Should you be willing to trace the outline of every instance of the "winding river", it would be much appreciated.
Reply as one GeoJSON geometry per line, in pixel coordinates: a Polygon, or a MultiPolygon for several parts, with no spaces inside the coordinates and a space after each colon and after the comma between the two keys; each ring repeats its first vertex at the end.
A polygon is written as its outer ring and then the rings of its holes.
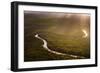
{"type": "Polygon", "coordinates": [[[48,48],[47,43],[47,41],[39,36],[40,35],[36,34],[35,37],[43,41],[44,44],[42,45],[44,49],[51,53],[58,55],[65,55],[75,58],[79,58],[77,57],[82,58],[86,58],[82,56],[73,55],[62,53],[55,51],[52,50],[48,48]]]}

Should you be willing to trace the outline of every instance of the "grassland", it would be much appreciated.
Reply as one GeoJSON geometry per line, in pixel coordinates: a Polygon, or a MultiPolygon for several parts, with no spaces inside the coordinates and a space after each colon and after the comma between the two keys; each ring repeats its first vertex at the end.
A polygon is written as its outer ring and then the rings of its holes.
{"type": "Polygon", "coordinates": [[[80,30],[80,28],[81,27],[77,26],[77,22],[72,22],[66,18],[63,18],[63,20],[61,20],[62,18],[46,17],[42,18],[38,17],[36,18],[33,16],[29,14],[28,14],[23,18],[25,18],[24,23],[25,23],[24,26],[25,27],[24,30],[24,61],[28,62],[29,61],[36,61],[53,60],[67,60],[78,59],[82,59],[80,58],[81,56],[85,58],[85,59],[90,58],[90,48],[89,37],[85,38],[80,37],[83,35],[80,30]],[[49,52],[42,47],[43,43],[44,42],[34,37],[37,33],[44,39],[48,42],[48,46],[51,50],[56,51],[67,54],[80,56],[80,57],[74,58],[75,57],[71,57],[68,55],[64,56],[60,55],[57,55],[49,52]],[[72,24],[74,26],[72,26],[68,24],[72,24]],[[69,28],[70,26],[71,28],[71,29],[69,28]],[[75,28],[75,31],[74,29],[72,28],[75,28]],[[66,27],[67,26],[69,27],[66,27]],[[73,32],[72,30],[73,29],[73,32]]]}

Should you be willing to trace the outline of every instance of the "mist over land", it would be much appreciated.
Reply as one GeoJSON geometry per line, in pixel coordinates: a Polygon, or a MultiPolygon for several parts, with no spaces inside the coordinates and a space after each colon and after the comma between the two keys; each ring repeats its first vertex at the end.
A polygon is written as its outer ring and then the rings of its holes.
{"type": "Polygon", "coordinates": [[[53,60],[66,60],[77,59],[81,59],[81,56],[85,58],[84,59],[90,58],[90,14],[80,13],[73,13],[55,12],[46,12],[28,11],[24,11],[24,61],[36,61],[53,60]],[[47,41],[49,49],[55,51],[66,54],[75,55],[79,56],[77,58],[68,56],[70,55],[63,56],[57,55],[49,52],[42,47],[43,43],[44,42],[34,37],[37,33],[39,36],[47,41]]]}

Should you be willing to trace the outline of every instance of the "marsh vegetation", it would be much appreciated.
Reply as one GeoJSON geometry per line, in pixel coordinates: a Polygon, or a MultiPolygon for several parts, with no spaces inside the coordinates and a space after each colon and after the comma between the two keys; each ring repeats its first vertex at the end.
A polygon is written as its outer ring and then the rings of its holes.
{"type": "Polygon", "coordinates": [[[82,59],[86,59],[90,58],[90,16],[89,14],[71,13],[52,12],[40,12],[24,11],[24,61],[28,62],[29,61],[36,61],[53,60],[65,60],[82,59]],[[46,40],[48,48],[53,51],[65,54],[67,55],[58,55],[54,53],[50,52],[47,50],[42,46],[44,43],[43,41],[35,37],[36,33],[37,34],[43,39],[46,40]]]}

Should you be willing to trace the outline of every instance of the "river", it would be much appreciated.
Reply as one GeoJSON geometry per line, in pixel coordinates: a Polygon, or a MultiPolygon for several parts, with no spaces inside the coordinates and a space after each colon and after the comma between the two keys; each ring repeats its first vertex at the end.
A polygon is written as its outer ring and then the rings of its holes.
{"type": "Polygon", "coordinates": [[[35,37],[41,40],[42,42],[43,40],[43,45],[42,45],[44,49],[51,53],[58,55],[62,55],[69,56],[75,58],[79,58],[77,57],[81,58],[85,58],[86,57],[74,55],[62,53],[60,52],[54,51],[50,49],[49,49],[47,44],[48,44],[46,40],[42,38],[37,34],[36,33],[35,37]]]}

